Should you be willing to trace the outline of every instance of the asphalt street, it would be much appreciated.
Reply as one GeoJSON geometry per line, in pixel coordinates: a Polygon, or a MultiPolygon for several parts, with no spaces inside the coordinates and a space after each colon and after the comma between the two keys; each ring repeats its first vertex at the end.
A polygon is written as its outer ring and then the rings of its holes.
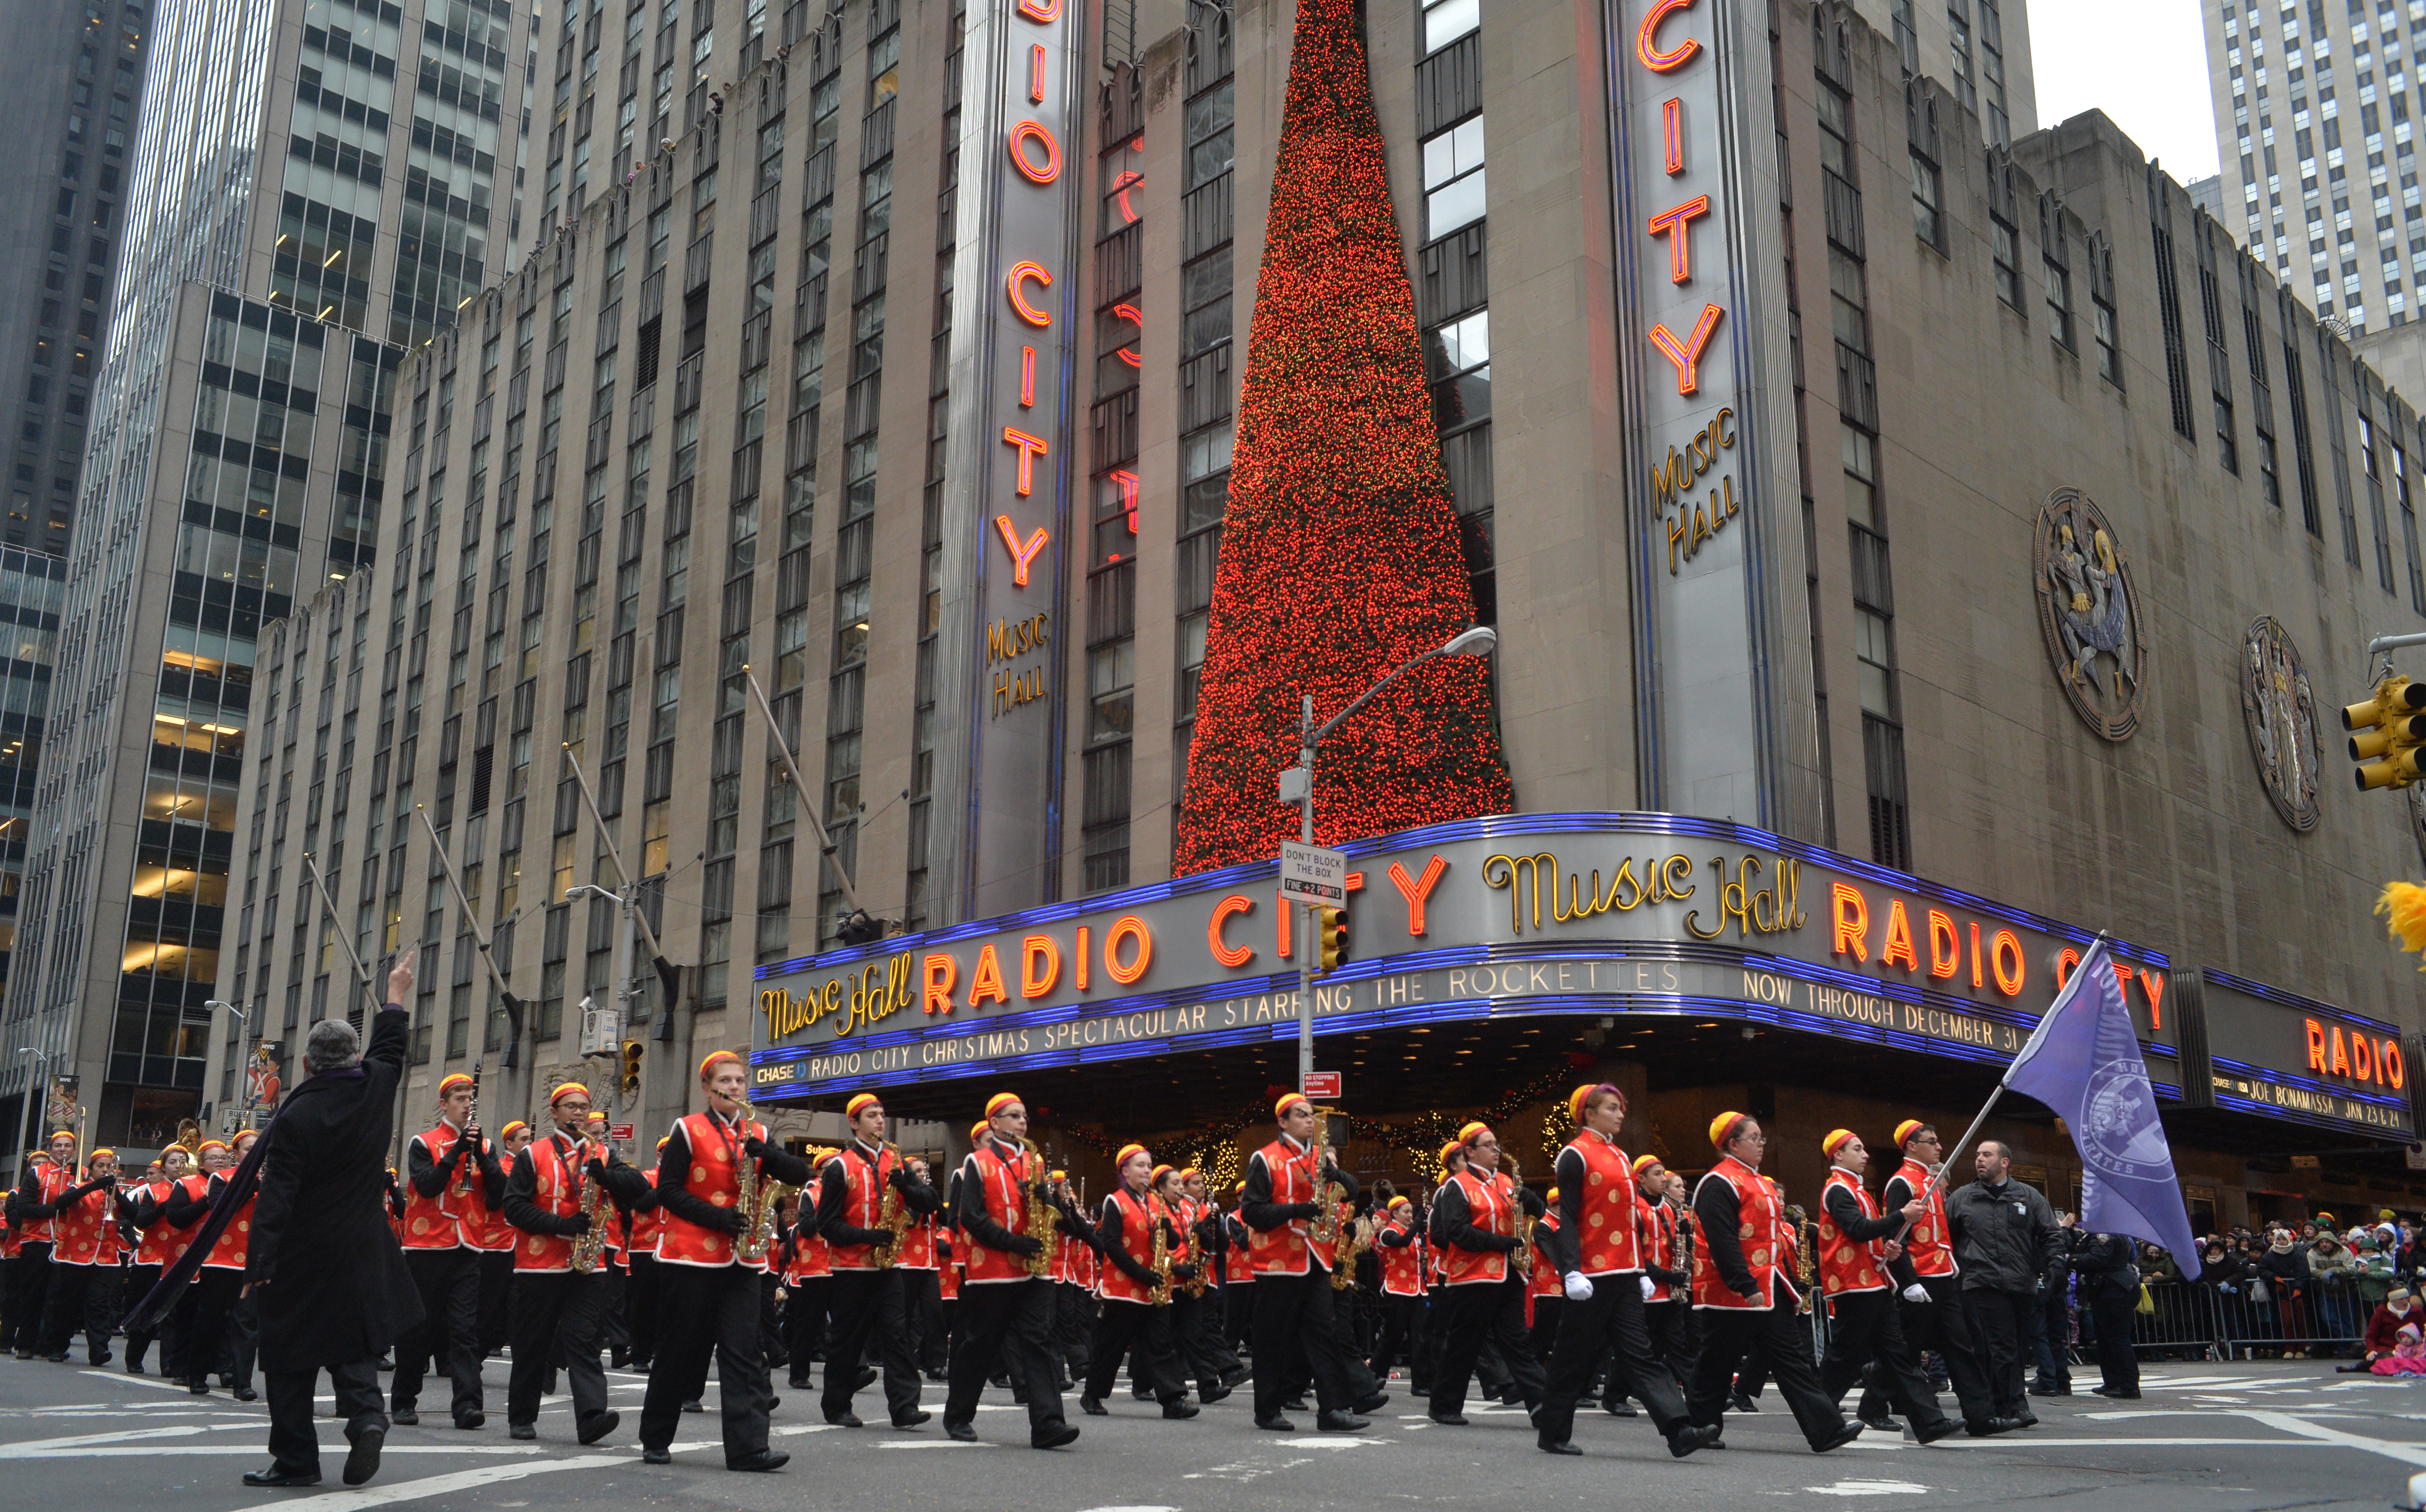
{"type": "MultiPolygon", "coordinates": [[[[105,1369],[0,1359],[0,1504],[14,1508],[342,1509],[394,1505],[461,1510],[650,1505],[688,1508],[1000,1508],[1025,1512],[1266,1512],[1283,1496],[1294,1507],[1734,1507],[1800,1500],[1815,1506],[1997,1506],[2072,1495],[2141,1511],[2386,1507],[2426,1461],[2426,1384],[2337,1375],[2303,1363],[2151,1365],[2143,1401],[2116,1405],[2091,1394],[2037,1402],[2043,1426],[1999,1440],[1884,1443],[1874,1433],[1828,1456],[1809,1454],[1772,1392],[1767,1412],[1729,1418],[1725,1449],[1673,1461],[1646,1423],[1587,1412],[1577,1425],[1583,1457],[1555,1458],[1538,1453],[1522,1411],[1469,1405],[1466,1429],[1431,1426],[1402,1389],[1364,1435],[1275,1434],[1254,1431],[1243,1390],[1189,1422],[1169,1423],[1121,1389],[1107,1419],[1076,1417],[1084,1436],[1069,1449],[1043,1454],[1027,1447],[1025,1411],[992,1391],[977,1420],[981,1444],[950,1444],[935,1421],[915,1431],[826,1426],[812,1395],[787,1391],[775,1414],[774,1444],[794,1456],[783,1472],[743,1476],[723,1470],[711,1387],[707,1414],[688,1417],[670,1468],[639,1464],[635,1429],[645,1376],[610,1374],[623,1425],[590,1450],[574,1445],[568,1402],[550,1398],[534,1445],[509,1441],[503,1424],[504,1363],[490,1362],[488,1427],[459,1432],[432,1411],[422,1425],[394,1430],[379,1477],[357,1491],[337,1484],[346,1447],[338,1423],[322,1419],[325,1483],[314,1490],[248,1490],[239,1475],[266,1464],[263,1408],[105,1369]]],[[[861,1414],[882,1421],[880,1391],[860,1397],[861,1414]]]]}

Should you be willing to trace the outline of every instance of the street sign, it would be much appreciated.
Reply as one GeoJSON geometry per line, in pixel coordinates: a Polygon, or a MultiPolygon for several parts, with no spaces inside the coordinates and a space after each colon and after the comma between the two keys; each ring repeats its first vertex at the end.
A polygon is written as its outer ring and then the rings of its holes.
{"type": "Polygon", "coordinates": [[[608,1138],[612,1141],[620,1142],[631,1140],[635,1134],[635,1124],[627,1122],[610,1124],[608,1131],[608,1138]]]}
{"type": "Polygon", "coordinates": [[[1308,1071],[1304,1078],[1303,1095],[1311,1100],[1338,1100],[1342,1095],[1342,1073],[1337,1071],[1308,1071]]]}
{"type": "Polygon", "coordinates": [[[1348,860],[1342,852],[1284,840],[1279,865],[1280,890],[1283,901],[1344,909],[1347,899],[1348,860]]]}

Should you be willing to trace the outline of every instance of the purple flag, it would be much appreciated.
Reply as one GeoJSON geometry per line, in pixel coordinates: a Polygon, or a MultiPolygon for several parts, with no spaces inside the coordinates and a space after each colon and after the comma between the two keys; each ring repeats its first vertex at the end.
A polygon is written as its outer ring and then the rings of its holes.
{"type": "Polygon", "coordinates": [[[2200,1274],[2200,1259],[2153,1091],[2110,952],[2101,938],[2082,959],[2006,1074],[2003,1085],[2040,1101],[2066,1120],[2084,1167],[2081,1227],[2086,1231],[2127,1235],[2159,1245],[2171,1253],[2188,1279],[2200,1274]]]}

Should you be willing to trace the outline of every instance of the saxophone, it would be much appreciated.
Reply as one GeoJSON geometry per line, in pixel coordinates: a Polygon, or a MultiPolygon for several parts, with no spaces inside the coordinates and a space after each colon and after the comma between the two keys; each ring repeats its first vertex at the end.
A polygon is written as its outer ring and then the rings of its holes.
{"type": "MultiPolygon", "coordinates": [[[[1191,1224],[1191,1256],[1195,1270],[1194,1278],[1181,1284],[1181,1289],[1192,1298],[1201,1298],[1211,1284],[1213,1260],[1216,1251],[1214,1246],[1205,1242],[1196,1231],[1196,1225],[1191,1224]]],[[[1202,1223],[1204,1215],[1200,1213],[1197,1219],[1198,1224],[1202,1223]]],[[[1221,1241],[1226,1243],[1226,1235],[1221,1235],[1221,1241]]],[[[1215,1231],[1220,1234],[1218,1223],[1215,1231]]]]}
{"type": "Polygon", "coordinates": [[[1152,1240],[1149,1266],[1156,1278],[1149,1289],[1148,1302],[1155,1307],[1166,1307],[1172,1303],[1173,1260],[1169,1241],[1170,1210],[1157,1198],[1148,1196],[1147,1200],[1152,1240]]]}
{"type": "Polygon", "coordinates": [[[1802,1295],[1798,1311],[1808,1313],[1814,1305],[1813,1282],[1815,1276],[1814,1225],[1810,1222],[1804,1210],[1798,1204],[1788,1204],[1784,1213],[1794,1228],[1796,1277],[1802,1295]]]}
{"type": "Polygon", "coordinates": [[[607,1213],[609,1203],[604,1183],[594,1180],[584,1179],[578,1211],[589,1220],[589,1229],[575,1237],[573,1244],[571,1265],[575,1274],[590,1275],[597,1270],[611,1232],[607,1213]]]}
{"type": "Polygon", "coordinates": [[[1345,1292],[1352,1289],[1355,1283],[1355,1264],[1357,1257],[1373,1247],[1375,1220],[1369,1216],[1349,1222],[1345,1243],[1339,1252],[1332,1277],[1332,1287],[1336,1292],[1345,1292]]]}
{"type": "Polygon", "coordinates": [[[1690,1276],[1692,1263],[1693,1231],[1691,1225],[1692,1214],[1689,1206],[1672,1203],[1674,1238],[1672,1269],[1690,1276]]]}
{"type": "MultiPolygon", "coordinates": [[[[876,1226],[888,1231],[892,1238],[880,1247],[877,1257],[880,1268],[888,1269],[894,1266],[901,1250],[905,1233],[913,1220],[899,1191],[889,1179],[883,1182],[876,1226]]],[[[894,1156],[897,1170],[907,1169],[902,1156],[897,1146],[886,1140],[881,1148],[894,1156]]]]}
{"type": "Polygon", "coordinates": [[[1049,1168],[1034,1142],[1023,1135],[1021,1141],[1025,1151],[1021,1168],[1024,1184],[1033,1173],[1033,1184],[1027,1184],[1027,1198],[1023,1224],[1024,1232],[1043,1246],[1037,1254],[1021,1259],[1023,1267],[1031,1278],[1048,1276],[1056,1263],[1059,1237],[1055,1206],[1045,1193],[1045,1177],[1049,1168]]]}
{"type": "Polygon", "coordinates": [[[1318,1110],[1313,1147],[1313,1185],[1318,1212],[1310,1237],[1316,1244],[1335,1245],[1339,1238],[1347,1203],[1345,1187],[1337,1182],[1324,1182],[1321,1178],[1321,1169],[1327,1149],[1328,1110],[1318,1110]]]}
{"type": "Polygon", "coordinates": [[[743,1232],[736,1241],[736,1258],[748,1265],[762,1263],[773,1246],[782,1200],[795,1190],[788,1184],[776,1180],[757,1183],[757,1203],[743,1232]]]}
{"type": "Polygon", "coordinates": [[[1537,1221],[1525,1214],[1522,1202],[1524,1184],[1520,1164],[1511,1155],[1509,1174],[1512,1184],[1510,1195],[1512,1228],[1519,1242],[1511,1258],[1518,1274],[1529,1281],[1534,1270],[1534,1256],[1532,1239],[1537,1221]]]}

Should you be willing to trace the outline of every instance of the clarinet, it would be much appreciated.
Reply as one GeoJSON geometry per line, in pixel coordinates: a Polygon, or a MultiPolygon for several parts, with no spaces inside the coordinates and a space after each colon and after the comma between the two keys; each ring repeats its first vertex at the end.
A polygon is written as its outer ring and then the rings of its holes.
{"type": "MultiPolygon", "coordinates": [[[[465,1158],[459,1163],[457,1196],[469,1196],[474,1164],[477,1157],[478,1150],[475,1147],[467,1150],[465,1158]]],[[[482,1064],[477,1059],[472,1075],[473,1097],[466,1118],[466,1130],[477,1129],[478,1125],[479,1087],[482,1064]]]]}

